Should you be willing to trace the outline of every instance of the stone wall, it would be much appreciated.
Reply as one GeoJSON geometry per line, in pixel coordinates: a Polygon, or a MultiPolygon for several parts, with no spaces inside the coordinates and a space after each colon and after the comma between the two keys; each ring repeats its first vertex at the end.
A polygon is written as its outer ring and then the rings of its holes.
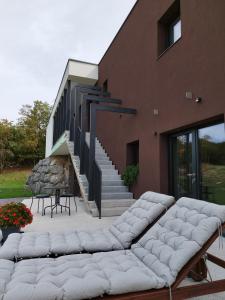
{"type": "Polygon", "coordinates": [[[48,186],[67,185],[69,184],[69,170],[70,162],[67,156],[53,156],[55,157],[50,157],[39,161],[37,165],[32,169],[32,174],[28,177],[27,184],[35,194],[43,193],[47,193],[49,191],[44,188],[44,187],[48,186]]]}

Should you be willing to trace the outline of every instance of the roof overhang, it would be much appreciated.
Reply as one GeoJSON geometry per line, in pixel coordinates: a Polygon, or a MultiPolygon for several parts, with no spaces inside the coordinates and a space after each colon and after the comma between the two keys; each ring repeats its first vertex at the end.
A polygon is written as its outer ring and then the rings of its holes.
{"type": "Polygon", "coordinates": [[[53,116],[55,111],[63,93],[69,79],[70,80],[76,85],[83,84],[91,85],[95,85],[98,80],[98,65],[96,64],[70,59],[69,59],[66,66],[60,85],[58,91],[53,108],[52,113],[53,116]]]}
{"type": "Polygon", "coordinates": [[[64,136],[62,136],[60,140],[53,146],[53,141],[54,115],[58,105],[63,95],[64,91],[67,87],[67,84],[69,80],[72,82],[72,86],[79,85],[95,85],[98,80],[98,65],[96,64],[75,60],[69,59],[66,66],[57,94],[52,110],[49,120],[46,132],[46,157],[53,155],[64,155],[68,153],[68,149],[67,149],[64,136]]]}

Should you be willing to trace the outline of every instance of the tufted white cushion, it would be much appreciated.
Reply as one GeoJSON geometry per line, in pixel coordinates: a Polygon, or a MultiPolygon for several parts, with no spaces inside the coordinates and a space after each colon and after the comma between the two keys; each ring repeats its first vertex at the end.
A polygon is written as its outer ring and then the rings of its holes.
{"type": "Polygon", "coordinates": [[[109,229],[102,229],[94,231],[67,231],[60,233],[45,233],[29,232],[21,234],[11,234],[0,249],[0,258],[5,259],[39,257],[46,256],[50,254],[62,255],[83,252],[89,252],[104,251],[119,250],[129,248],[133,239],[139,236],[147,226],[151,224],[160,214],[174,202],[174,197],[152,192],[146,192],[124,213],[111,225],[109,229]]]}
{"type": "Polygon", "coordinates": [[[204,244],[212,235],[216,230],[221,222],[225,222],[225,206],[217,205],[194,199],[183,197],[171,208],[168,211],[136,244],[132,245],[132,252],[158,276],[162,278],[170,285],[174,282],[178,273],[191,257],[197,253],[204,244]]]}
{"type": "Polygon", "coordinates": [[[132,246],[131,250],[123,250],[110,252],[90,254],[80,254],[64,256],[54,259],[38,259],[24,260],[18,263],[14,263],[6,260],[0,260],[0,299],[3,300],[72,300],[93,298],[108,294],[114,295],[124,293],[145,290],[162,288],[173,284],[179,271],[204,244],[213,234],[220,222],[225,222],[225,206],[220,206],[197,200],[186,198],[182,198],[146,233],[140,241],[132,246]]]}
{"type": "Polygon", "coordinates": [[[141,197],[124,213],[110,226],[109,230],[115,235],[122,245],[123,245],[124,249],[129,248],[133,240],[140,235],[149,224],[150,224],[161,214],[175,202],[174,197],[158,193],[148,191],[141,195],[141,197]]]}
{"type": "Polygon", "coordinates": [[[40,257],[47,256],[51,254],[62,255],[66,254],[79,253],[83,251],[89,252],[102,251],[108,251],[117,249],[119,250],[123,248],[118,240],[108,230],[100,229],[102,230],[90,231],[65,231],[61,233],[45,233],[29,232],[22,234],[15,233],[10,235],[7,240],[4,244],[0,249],[0,258],[4,259],[23,258],[40,257]]]}
{"type": "Polygon", "coordinates": [[[0,286],[0,299],[3,300],[61,300],[78,300],[92,298],[100,296],[104,294],[116,294],[144,290],[152,288],[159,288],[165,285],[165,282],[152,273],[130,250],[125,251],[120,251],[104,253],[72,255],[60,257],[56,259],[44,258],[40,259],[24,260],[14,264],[10,261],[0,260],[0,280],[3,280],[0,286]]]}

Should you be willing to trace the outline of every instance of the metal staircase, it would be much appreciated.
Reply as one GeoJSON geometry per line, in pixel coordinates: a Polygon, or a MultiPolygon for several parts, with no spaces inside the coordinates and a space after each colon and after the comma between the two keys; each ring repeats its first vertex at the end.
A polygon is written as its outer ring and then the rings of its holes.
{"type": "Polygon", "coordinates": [[[134,114],[137,112],[133,109],[120,107],[121,100],[110,98],[108,93],[102,92],[99,88],[86,86],[75,86],[73,89],[66,93],[67,97],[62,105],[62,112],[56,112],[56,116],[59,116],[59,122],[65,122],[65,125],[61,124],[57,124],[57,119],[55,120],[54,133],[55,142],[61,134],[66,131],[66,138],[69,151],[81,192],[83,198],[93,216],[116,216],[122,214],[128,207],[134,203],[133,194],[129,192],[117,170],[108,156],[100,142],[96,136],[96,113],[98,110],[105,111],[110,111],[116,113],[123,113],[134,114]],[[104,106],[105,103],[112,105],[104,106]],[[60,128],[60,132],[56,131],[60,128]]]}

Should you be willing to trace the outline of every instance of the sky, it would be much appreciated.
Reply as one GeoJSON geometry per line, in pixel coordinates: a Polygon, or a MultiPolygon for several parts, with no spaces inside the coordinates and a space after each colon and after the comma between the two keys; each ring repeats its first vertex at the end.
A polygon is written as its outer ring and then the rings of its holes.
{"type": "Polygon", "coordinates": [[[68,58],[87,61],[94,63],[98,63],[135,3],[137,0],[25,0],[0,0],[0,119],[6,118],[11,121],[16,121],[19,116],[18,113],[23,104],[32,104],[34,100],[43,100],[53,105],[57,92],[68,58]]]}

